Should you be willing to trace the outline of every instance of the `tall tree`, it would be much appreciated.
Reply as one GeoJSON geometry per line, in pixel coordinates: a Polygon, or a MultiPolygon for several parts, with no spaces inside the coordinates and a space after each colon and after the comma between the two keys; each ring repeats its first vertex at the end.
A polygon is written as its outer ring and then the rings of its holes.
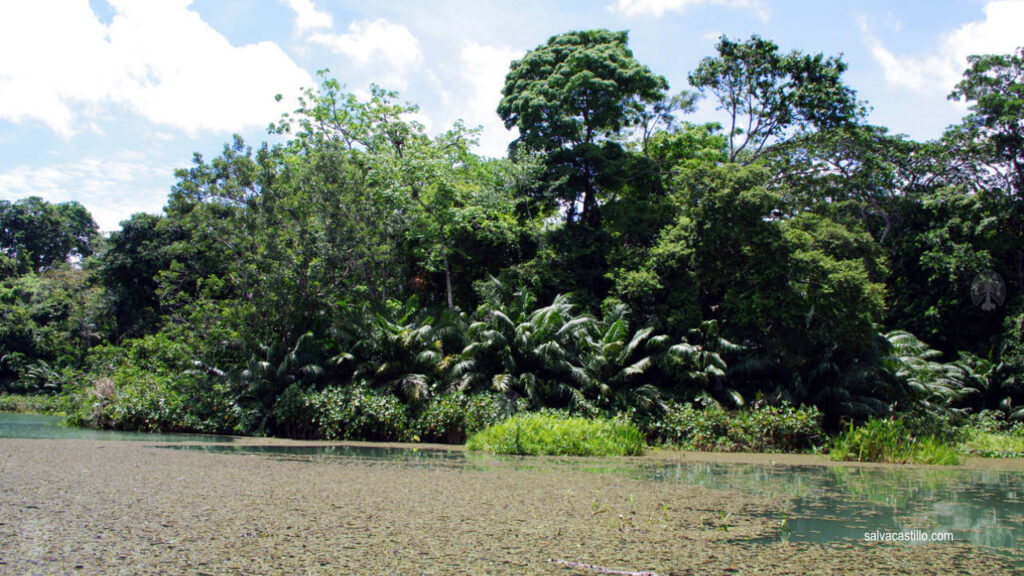
{"type": "Polygon", "coordinates": [[[522,148],[547,154],[548,178],[554,182],[564,177],[565,184],[557,187],[553,199],[565,203],[569,222],[575,217],[578,203],[582,201],[578,218],[583,222],[596,223],[600,179],[613,173],[608,164],[617,156],[621,156],[621,147],[613,140],[626,128],[651,119],[643,112],[651,110],[654,103],[665,100],[666,80],[638,62],[627,45],[627,31],[589,30],[574,31],[551,37],[545,44],[530,51],[520,60],[514,61],[506,78],[498,111],[507,128],[518,127],[520,136],[511,146],[515,152],[522,148]]]}
{"type": "Polygon", "coordinates": [[[291,147],[293,153],[309,155],[311,151],[336,146],[343,156],[361,169],[367,184],[376,193],[379,203],[391,213],[392,236],[418,236],[419,246],[427,246],[421,260],[431,272],[439,269],[443,275],[448,308],[454,307],[452,256],[457,210],[467,202],[467,190],[459,183],[477,161],[470,151],[478,132],[457,121],[450,130],[431,138],[421,124],[410,118],[419,108],[399,102],[397,93],[372,86],[369,100],[361,101],[352,94],[345,94],[337,81],[326,77],[327,71],[320,71],[324,78],[318,90],[307,90],[300,109],[293,118],[286,118],[272,129],[282,134],[297,130],[297,137],[291,147]]]}
{"type": "Polygon", "coordinates": [[[92,245],[98,233],[98,228],[88,211],[78,202],[51,204],[38,196],[15,201],[0,200],[0,255],[11,261],[0,269],[9,268],[20,274],[30,271],[42,272],[72,258],[89,256],[93,250],[92,245]]]}
{"type": "Polygon", "coordinates": [[[824,132],[813,133],[791,141],[776,153],[769,155],[774,177],[774,186],[785,193],[785,214],[794,214],[809,210],[822,212],[835,211],[840,207],[857,215],[879,243],[890,247],[901,226],[900,219],[902,210],[908,203],[917,202],[946,183],[946,169],[938,146],[931,143],[919,143],[900,135],[890,135],[885,127],[868,125],[852,125],[824,132]]]}
{"type": "Polygon", "coordinates": [[[826,130],[847,124],[863,115],[863,107],[856,99],[854,91],[842,84],[841,76],[848,66],[838,57],[826,57],[821,54],[804,54],[798,51],[782,54],[774,42],[755,36],[744,42],[733,41],[723,35],[717,45],[718,56],[704,58],[696,70],[689,75],[689,82],[703,94],[711,94],[728,117],[729,161],[749,163],[757,160],[769,145],[810,129],[826,130]]]}
{"type": "Polygon", "coordinates": [[[945,136],[951,150],[956,150],[960,168],[974,187],[995,195],[1005,216],[1005,230],[1016,242],[1016,272],[1018,287],[1024,286],[1024,169],[1024,47],[1010,54],[971,56],[962,80],[950,95],[950,99],[969,102],[970,112],[961,124],[950,129],[945,136]]]}

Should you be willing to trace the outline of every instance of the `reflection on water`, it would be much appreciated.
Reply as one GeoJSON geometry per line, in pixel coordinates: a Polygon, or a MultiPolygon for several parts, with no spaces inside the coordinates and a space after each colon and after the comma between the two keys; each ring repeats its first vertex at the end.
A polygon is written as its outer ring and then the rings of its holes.
{"type": "Polygon", "coordinates": [[[66,439],[113,440],[160,442],[232,442],[230,437],[192,434],[171,434],[113,431],[71,427],[64,425],[64,418],[60,416],[0,412],[0,438],[66,439]]]}
{"type": "Polygon", "coordinates": [[[774,466],[684,462],[644,467],[643,475],[654,480],[679,482],[711,488],[734,490],[761,495],[791,497],[792,505],[786,516],[793,541],[826,542],[841,540],[864,541],[866,532],[952,532],[954,540],[1019,552],[1024,542],[1024,475],[1018,472],[936,468],[909,468],[774,466]]]}
{"type": "Polygon", "coordinates": [[[106,440],[143,440],[155,442],[188,442],[192,444],[166,445],[167,449],[183,449],[322,462],[371,461],[419,466],[453,466],[489,470],[500,473],[521,469],[560,468],[576,471],[622,475],[654,482],[674,482],[757,495],[788,498],[792,504],[786,514],[789,540],[811,542],[864,541],[865,532],[952,532],[954,540],[993,548],[1019,558],[1024,548],[1024,478],[1021,472],[934,468],[778,466],[695,462],[691,461],[657,464],[620,459],[546,458],[508,458],[432,448],[324,444],[313,446],[213,444],[209,442],[231,442],[229,438],[174,434],[145,434],[77,429],[62,426],[60,417],[0,413],[0,437],[55,438],[84,438],[106,440]]]}
{"type": "Polygon", "coordinates": [[[355,460],[393,462],[433,465],[440,464],[460,465],[466,461],[465,452],[433,448],[425,449],[413,447],[388,447],[348,444],[304,446],[273,445],[196,445],[181,444],[165,446],[169,449],[180,449],[218,453],[253,455],[260,455],[282,459],[300,461],[346,461],[355,460]]]}

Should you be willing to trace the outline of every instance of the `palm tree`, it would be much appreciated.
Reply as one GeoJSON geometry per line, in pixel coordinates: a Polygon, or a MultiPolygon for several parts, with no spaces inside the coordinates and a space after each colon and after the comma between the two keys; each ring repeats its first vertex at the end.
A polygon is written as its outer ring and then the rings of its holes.
{"type": "Polygon", "coordinates": [[[961,362],[942,363],[937,360],[943,353],[932,349],[909,332],[897,330],[884,335],[889,344],[888,352],[883,361],[883,365],[906,385],[911,400],[928,411],[936,412],[951,409],[954,404],[970,394],[977,393],[978,378],[968,364],[961,362]]]}
{"type": "Polygon", "coordinates": [[[596,395],[592,400],[596,405],[618,411],[623,411],[635,408],[646,411],[656,407],[664,408],[663,395],[658,385],[664,378],[664,374],[658,374],[658,359],[671,349],[668,336],[653,334],[653,328],[647,327],[632,333],[628,320],[629,310],[624,303],[616,303],[607,307],[601,321],[592,323],[584,338],[586,345],[582,362],[592,384],[590,388],[596,395]]]}
{"type": "Polygon", "coordinates": [[[338,330],[349,334],[348,338],[354,342],[347,351],[337,355],[331,360],[338,365],[349,363],[354,366],[352,380],[363,382],[383,392],[396,393],[413,405],[422,405],[439,389],[444,387],[447,373],[456,360],[456,355],[445,352],[460,348],[463,340],[464,322],[457,312],[444,310],[436,318],[410,300],[403,311],[393,313],[390,319],[386,313],[369,314],[365,308],[348,322],[349,330],[338,330]],[[356,322],[356,332],[351,329],[356,322]]]}
{"type": "MultiPolygon", "coordinates": [[[[511,401],[524,397],[532,407],[570,403],[577,405],[586,401],[585,391],[594,384],[580,364],[579,355],[580,336],[594,320],[589,315],[575,315],[569,295],[559,295],[547,306],[532,310],[535,300],[528,291],[521,289],[513,294],[508,304],[495,291],[477,311],[475,320],[468,328],[468,345],[462,350],[461,359],[453,368],[454,387],[460,390],[487,387],[505,394],[511,401]]],[[[493,287],[502,287],[496,280],[492,279],[493,287]]]]}
{"type": "Polygon", "coordinates": [[[293,383],[303,387],[314,385],[325,373],[322,350],[310,331],[299,337],[292,346],[279,341],[272,344],[258,343],[242,364],[230,370],[225,371],[198,360],[193,361],[192,373],[202,373],[222,379],[233,389],[233,396],[242,404],[248,404],[260,414],[258,429],[265,430],[274,405],[280,395],[293,383]]]}
{"type": "Polygon", "coordinates": [[[716,320],[708,320],[702,322],[698,327],[689,331],[688,337],[668,349],[667,354],[673,360],[677,371],[676,380],[676,396],[682,396],[689,400],[700,400],[706,403],[719,403],[727,401],[734,406],[742,406],[745,402],[741,393],[729,384],[729,371],[725,358],[747,350],[744,346],[732,342],[724,337],[716,320]]]}

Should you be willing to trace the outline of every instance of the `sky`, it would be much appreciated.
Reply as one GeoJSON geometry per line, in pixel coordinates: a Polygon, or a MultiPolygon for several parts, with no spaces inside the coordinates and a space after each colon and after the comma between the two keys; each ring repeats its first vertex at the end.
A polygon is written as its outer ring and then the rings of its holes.
{"type": "MultiPolygon", "coordinates": [[[[424,0],[401,2],[330,0],[0,0],[0,201],[39,196],[51,202],[78,201],[88,208],[102,230],[111,231],[135,212],[161,213],[174,180],[174,169],[189,167],[195,152],[212,159],[236,133],[254,147],[269,139],[266,127],[294,108],[301,89],[317,85],[317,70],[326,69],[355,95],[367,94],[371,82],[392,90],[421,108],[417,118],[432,134],[443,131],[458,119],[483,128],[478,154],[500,158],[516,133],[507,131],[495,112],[510,62],[554,35],[571,30],[598,28],[629,31],[634,57],[668,80],[673,92],[688,89],[687,76],[703,57],[711,56],[720,35],[743,40],[754,34],[775,41],[781,49],[842,56],[849,67],[844,79],[870,107],[868,121],[918,140],[934,139],[966,113],[966,105],[946,99],[973,53],[1009,53],[1024,43],[1024,0],[905,0],[620,0],[558,1],[424,0]]],[[[687,120],[695,122],[722,120],[712,101],[705,99],[687,120]]]]}

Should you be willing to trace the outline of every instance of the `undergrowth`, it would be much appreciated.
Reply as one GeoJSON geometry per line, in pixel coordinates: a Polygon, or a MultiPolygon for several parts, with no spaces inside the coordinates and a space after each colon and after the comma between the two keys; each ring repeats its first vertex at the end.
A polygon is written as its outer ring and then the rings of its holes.
{"type": "Polygon", "coordinates": [[[466,444],[467,449],[501,454],[598,456],[609,455],[642,455],[646,446],[643,435],[634,423],[621,419],[571,417],[550,412],[517,415],[485,429],[471,436],[466,444]]]}

